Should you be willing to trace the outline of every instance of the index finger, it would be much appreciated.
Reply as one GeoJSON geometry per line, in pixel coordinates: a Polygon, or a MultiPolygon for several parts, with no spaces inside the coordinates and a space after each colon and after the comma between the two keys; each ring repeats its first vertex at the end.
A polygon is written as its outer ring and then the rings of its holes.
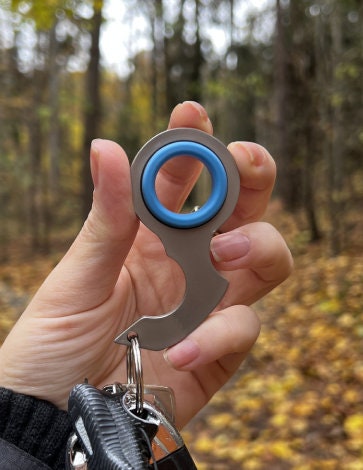
{"type": "Polygon", "coordinates": [[[265,148],[258,144],[250,142],[232,142],[228,147],[236,162],[240,176],[240,192],[237,204],[232,215],[219,230],[221,232],[229,231],[240,226],[260,220],[265,211],[272,192],[276,176],[276,166],[273,158],[265,148]]]}

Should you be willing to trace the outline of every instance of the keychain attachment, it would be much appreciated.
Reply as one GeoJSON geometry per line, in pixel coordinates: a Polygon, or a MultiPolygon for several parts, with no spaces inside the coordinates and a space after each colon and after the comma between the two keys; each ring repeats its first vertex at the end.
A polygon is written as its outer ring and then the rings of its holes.
{"type": "Polygon", "coordinates": [[[129,333],[129,341],[130,343],[127,349],[127,384],[130,391],[130,385],[135,391],[135,411],[137,415],[141,415],[143,411],[144,394],[143,369],[142,368],[141,353],[138,338],[135,333],[129,333]]]}

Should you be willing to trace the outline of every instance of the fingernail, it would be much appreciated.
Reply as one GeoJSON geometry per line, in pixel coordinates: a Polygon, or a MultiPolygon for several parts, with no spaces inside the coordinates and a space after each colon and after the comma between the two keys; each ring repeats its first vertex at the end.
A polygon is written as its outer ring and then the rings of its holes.
{"type": "Polygon", "coordinates": [[[213,131],[213,127],[207,112],[203,106],[197,102],[193,101],[184,101],[182,104],[187,103],[195,109],[198,113],[200,117],[205,123],[207,125],[207,129],[210,133],[211,132],[213,131]]]}
{"type": "Polygon", "coordinates": [[[97,144],[100,139],[94,139],[91,143],[90,158],[91,162],[91,170],[93,182],[95,187],[98,185],[98,178],[99,170],[98,172],[99,166],[99,153],[100,155],[99,149],[97,144]]]}
{"type": "Polygon", "coordinates": [[[250,241],[248,237],[238,231],[234,231],[219,235],[212,238],[211,245],[211,252],[214,259],[218,262],[226,262],[241,258],[247,254],[250,248],[250,241]]]}
{"type": "Polygon", "coordinates": [[[191,101],[184,101],[183,104],[186,103],[187,103],[194,107],[198,112],[201,118],[206,121],[209,120],[208,114],[207,113],[203,106],[198,103],[199,102],[191,101]]]}
{"type": "Polygon", "coordinates": [[[189,365],[199,357],[200,353],[200,349],[197,343],[190,339],[186,339],[174,346],[164,351],[164,357],[166,361],[174,368],[179,369],[183,368],[189,365]]]}
{"type": "Polygon", "coordinates": [[[251,146],[249,142],[236,142],[232,144],[235,145],[235,150],[244,154],[248,154],[251,163],[255,166],[261,166],[265,162],[267,155],[266,150],[261,146],[257,144],[252,144],[251,146]]]}

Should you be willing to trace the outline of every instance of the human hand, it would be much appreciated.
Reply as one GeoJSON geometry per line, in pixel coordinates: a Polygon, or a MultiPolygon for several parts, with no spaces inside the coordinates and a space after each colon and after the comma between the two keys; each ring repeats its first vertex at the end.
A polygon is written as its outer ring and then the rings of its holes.
{"type": "MultiPolygon", "coordinates": [[[[48,400],[65,410],[70,389],[87,378],[96,387],[122,380],[125,369],[126,348],[113,343],[114,338],[140,316],[167,313],[181,301],[184,290],[184,277],[179,266],[167,256],[159,239],[136,219],[132,203],[129,164],[126,155],[118,145],[109,141],[95,140],[91,149],[91,166],[95,189],[92,209],[81,231],[65,256],[44,282],[0,349],[0,386],[48,400]]],[[[257,144],[236,142],[228,146],[237,163],[241,179],[240,197],[233,214],[219,230],[223,233],[212,238],[211,251],[215,266],[229,281],[229,288],[221,303],[202,325],[184,340],[167,351],[164,358],[162,352],[143,351],[143,364],[145,383],[173,386],[177,402],[177,426],[182,427],[234,373],[254,343],[259,333],[259,320],[249,305],[264,295],[287,277],[292,267],[291,255],[281,235],[270,225],[259,221],[266,208],[275,180],[275,164],[269,153],[257,144]]],[[[181,207],[200,172],[200,162],[189,157],[179,157],[169,161],[158,174],[157,191],[162,203],[170,209],[176,210],[181,207]]],[[[205,110],[198,103],[186,102],[175,108],[171,115],[169,127],[192,127],[211,133],[212,127],[205,110]]]]}

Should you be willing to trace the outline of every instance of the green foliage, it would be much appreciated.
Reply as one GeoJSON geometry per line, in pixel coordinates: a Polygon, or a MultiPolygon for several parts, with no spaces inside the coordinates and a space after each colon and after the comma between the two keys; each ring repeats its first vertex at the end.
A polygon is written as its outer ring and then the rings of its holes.
{"type": "Polygon", "coordinates": [[[56,18],[66,18],[75,20],[82,18],[82,10],[85,9],[90,12],[102,10],[103,0],[84,0],[80,1],[74,0],[47,0],[46,4],[43,0],[11,0],[11,6],[12,10],[22,15],[24,19],[30,20],[34,23],[37,30],[46,31],[52,28],[56,18]]]}
{"type": "Polygon", "coordinates": [[[12,8],[16,11],[22,14],[26,18],[31,19],[35,22],[37,29],[45,30],[51,28],[54,22],[54,18],[56,11],[59,7],[60,2],[51,0],[52,1],[47,2],[47,8],[41,0],[29,2],[14,0],[10,3],[12,3],[12,8]]]}

